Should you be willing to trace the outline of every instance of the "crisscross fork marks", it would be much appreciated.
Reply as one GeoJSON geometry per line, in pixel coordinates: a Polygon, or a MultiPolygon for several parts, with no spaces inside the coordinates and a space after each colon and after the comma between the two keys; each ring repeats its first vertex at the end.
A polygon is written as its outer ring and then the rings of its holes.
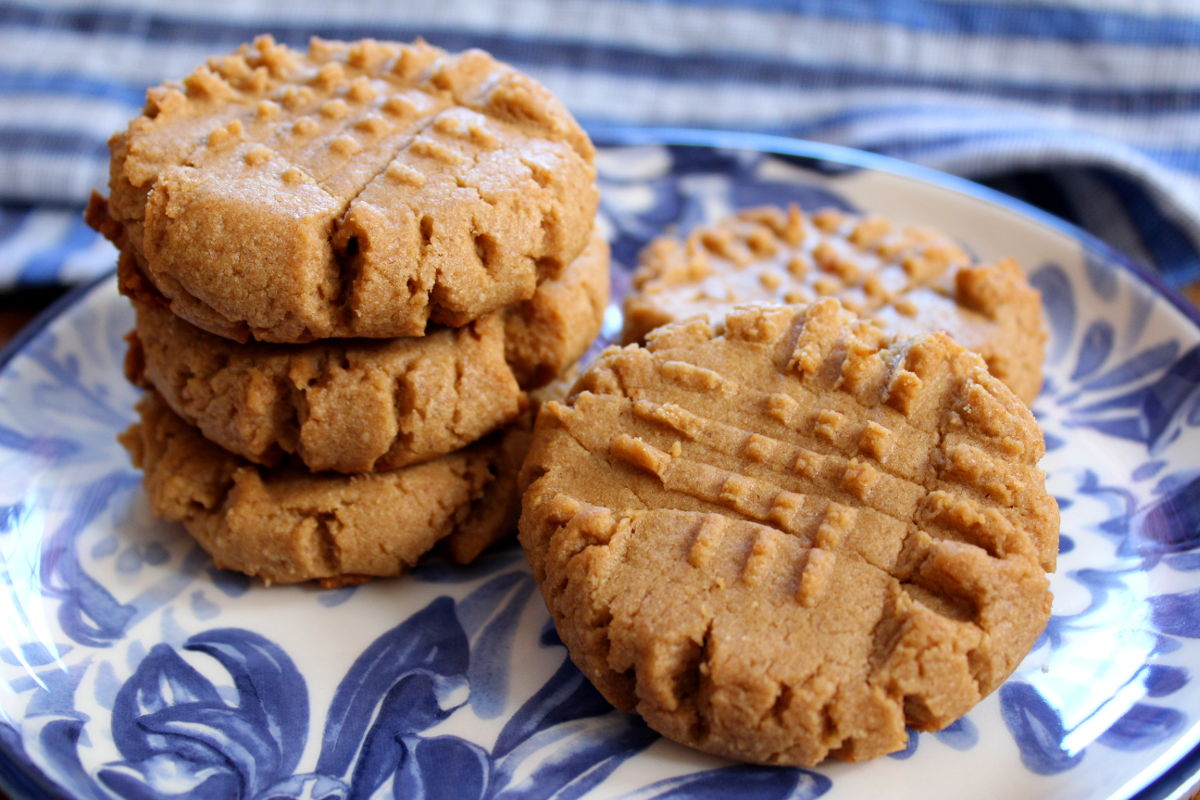
{"type": "Polygon", "coordinates": [[[531,295],[538,280],[555,277],[586,245],[596,202],[591,144],[560,104],[534,82],[476,50],[450,56],[423,43],[411,46],[315,42],[305,56],[264,40],[193,72],[182,84],[152,91],[146,113],[113,141],[112,199],[95,203],[88,219],[137,256],[139,266],[171,301],[174,313],[228,338],[295,342],[327,337],[422,335],[429,320],[458,326],[531,295]],[[425,256],[409,252],[425,218],[434,222],[425,256]]]}
{"type": "MultiPolygon", "coordinates": [[[[618,392],[628,409],[601,409],[605,399],[580,398],[594,414],[609,414],[623,434],[607,442],[595,441],[594,448],[613,448],[619,459],[661,478],[668,489],[684,491],[757,521],[770,521],[772,502],[781,492],[797,492],[865,505],[905,523],[916,521],[948,538],[976,543],[995,555],[1025,547],[1013,528],[1028,528],[1031,518],[1023,506],[1040,490],[1041,475],[1034,464],[1041,443],[1008,447],[1015,421],[981,429],[962,413],[963,398],[978,405],[978,383],[987,374],[946,354],[947,341],[936,339],[866,354],[883,374],[874,397],[850,397],[830,375],[841,375],[848,348],[831,346],[802,380],[777,375],[745,374],[741,383],[707,366],[685,362],[681,351],[659,337],[647,350],[612,351],[602,358],[582,385],[603,393],[618,392]],[[895,383],[887,375],[912,375],[908,391],[926,391],[930,396],[919,401],[925,425],[916,429],[913,421],[886,407],[895,383]],[[895,448],[879,448],[878,438],[898,438],[909,464],[885,459],[895,448]],[[957,459],[940,455],[944,436],[954,437],[957,459]],[[780,391],[768,394],[745,385],[777,380],[780,391]],[[714,418],[730,407],[738,409],[736,425],[714,418]],[[703,484],[680,484],[680,475],[695,475],[703,484]],[[810,428],[793,423],[796,418],[813,420],[810,428]],[[998,482],[997,475],[1013,475],[1013,479],[998,482]]],[[[815,315],[822,323],[838,319],[829,309],[814,309],[806,319],[805,331],[815,315]]],[[[993,413],[1028,414],[1016,402],[993,413]]],[[[734,361],[752,360],[755,352],[747,348],[734,361]]]]}
{"type": "Polygon", "coordinates": [[[693,317],[721,318],[739,304],[809,304],[831,296],[857,314],[876,322],[890,333],[909,336],[945,329],[967,347],[983,355],[990,369],[1027,403],[1033,402],[1041,383],[1040,368],[1046,335],[1039,296],[1011,258],[991,264],[977,264],[952,240],[934,230],[897,226],[882,218],[859,218],[828,209],[809,216],[794,206],[787,209],[766,207],[743,210],[730,217],[697,226],[682,239],[664,235],[643,250],[633,279],[635,291],[625,299],[624,342],[641,342],[656,326],[693,317]]]}

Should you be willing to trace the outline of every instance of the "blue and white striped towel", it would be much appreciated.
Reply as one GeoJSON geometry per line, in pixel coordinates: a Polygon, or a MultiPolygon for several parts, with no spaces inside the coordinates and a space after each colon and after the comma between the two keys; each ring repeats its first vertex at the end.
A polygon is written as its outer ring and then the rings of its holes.
{"type": "Polygon", "coordinates": [[[106,184],[106,137],[139,111],[145,86],[183,75],[210,53],[225,51],[263,31],[299,46],[312,34],[336,38],[425,38],[448,49],[481,46],[539,78],[561,96],[585,124],[661,125],[768,131],[874,150],[988,182],[1090,229],[1179,285],[1200,279],[1200,4],[1190,0],[968,0],[854,2],[850,0],[449,0],[312,2],[308,0],[25,0],[0,6],[0,289],[79,281],[111,267],[113,252],[80,223],[79,212],[89,190],[106,184]]]}

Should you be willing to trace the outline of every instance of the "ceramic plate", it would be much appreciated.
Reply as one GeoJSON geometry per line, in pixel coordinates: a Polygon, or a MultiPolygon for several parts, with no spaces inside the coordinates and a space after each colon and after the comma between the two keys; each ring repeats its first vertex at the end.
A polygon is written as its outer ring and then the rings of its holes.
{"type": "MultiPolygon", "coordinates": [[[[963,240],[980,258],[1015,255],[1043,293],[1051,332],[1045,388],[1034,407],[1046,434],[1048,484],[1062,507],[1062,545],[1050,626],[1008,683],[940,734],[911,734],[906,750],[872,762],[801,770],[737,766],[664,741],[633,717],[613,712],[567,660],[518,548],[497,548],[468,569],[431,560],[406,578],[328,592],[306,587],[266,588],[216,568],[179,528],[151,519],[135,472],[113,437],[131,421],[135,392],[122,378],[123,337],[133,319],[110,277],[70,296],[10,348],[0,370],[0,775],[14,796],[181,798],[658,798],[749,796],[760,798],[1109,798],[1178,796],[1192,780],[1200,721],[1200,458],[1200,329],[1194,316],[1131,263],[1087,236],[1028,207],[962,181],[861,153],[779,139],[690,132],[608,132],[598,158],[605,200],[601,223],[614,245],[616,294],[625,289],[636,250],[657,233],[765,202],[874,211],[903,222],[934,224],[963,240]]],[[[621,325],[614,307],[605,322],[609,335],[621,325]]]]}

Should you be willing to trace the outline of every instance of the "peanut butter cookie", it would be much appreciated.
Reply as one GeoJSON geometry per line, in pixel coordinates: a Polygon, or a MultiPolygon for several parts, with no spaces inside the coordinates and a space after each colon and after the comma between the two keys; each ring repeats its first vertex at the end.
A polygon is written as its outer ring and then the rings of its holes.
{"type": "Polygon", "coordinates": [[[608,247],[597,233],[589,246],[558,278],[541,282],[533,298],[458,328],[444,328],[420,338],[328,340],[306,344],[236,343],[198,329],[169,312],[162,297],[142,280],[131,256],[122,254],[121,285],[138,310],[126,365],[128,378],[137,385],[155,388],[174,411],[218,445],[259,464],[274,465],[289,453],[310,469],[353,473],[387,470],[426,461],[465,446],[515,418],[526,407],[524,392],[554,377],[584,352],[600,330],[608,289],[608,247]]]}
{"type": "Polygon", "coordinates": [[[314,40],[306,53],[261,38],[227,56],[211,59],[183,80],[149,89],[143,114],[111,140],[110,197],[93,197],[88,220],[136,258],[138,266],[169,301],[172,312],[211,332],[241,341],[304,342],[320,338],[421,336],[430,322],[456,327],[532,296],[538,281],[556,277],[585,247],[597,207],[592,144],[563,106],[538,83],[478,50],[450,54],[421,42],[403,45],[366,40],[353,43],[314,40]]]}
{"type": "Polygon", "coordinates": [[[712,753],[758,763],[812,766],[828,757],[861,760],[901,749],[907,741],[905,726],[934,730],[954,721],[1000,684],[1029,650],[1048,619],[1051,599],[1046,576],[1057,554],[1058,511],[1037,465],[1045,446],[1029,409],[972,354],[942,333],[893,340],[827,298],[805,308],[752,306],[735,310],[712,328],[703,318],[669,325],[650,334],[648,345],[609,349],[586,370],[565,403],[548,403],[541,411],[522,477],[526,490],[519,534],[556,625],[575,663],[615,706],[640,713],[651,727],[670,738],[712,753]]]}
{"type": "Polygon", "coordinates": [[[516,424],[471,446],[429,462],[391,471],[357,475],[315,474],[289,467],[267,468],[252,464],[214,445],[176,416],[159,396],[150,391],[138,405],[140,421],[119,437],[144,475],[143,481],[150,507],[157,516],[181,524],[212,555],[217,566],[259,577],[269,584],[317,580],[329,588],[402,573],[440,542],[456,560],[464,563],[513,529],[519,509],[516,477],[530,437],[526,424],[516,424]]]}
{"type": "Polygon", "coordinates": [[[847,309],[879,321],[888,333],[915,334],[942,330],[984,357],[992,373],[1009,385],[1028,405],[1039,393],[1046,337],[1040,297],[1011,258],[991,264],[977,264],[953,241],[934,230],[914,226],[900,227],[880,218],[859,218],[828,209],[809,216],[793,206],[787,210],[766,207],[747,210],[717,223],[697,227],[682,240],[666,236],[651,243],[642,254],[634,280],[635,291],[625,300],[624,342],[640,342],[648,331],[664,323],[701,315],[716,319],[736,305],[755,302],[805,304],[826,296],[837,297],[847,309]]]}

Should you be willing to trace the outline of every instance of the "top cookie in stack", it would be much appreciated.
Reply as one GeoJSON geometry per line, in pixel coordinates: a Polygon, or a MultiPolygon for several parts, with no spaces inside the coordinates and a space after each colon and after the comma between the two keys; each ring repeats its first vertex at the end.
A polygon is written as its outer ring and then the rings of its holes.
{"type": "Polygon", "coordinates": [[[598,201],[591,143],[560,102],[536,82],[476,49],[453,55],[425,44],[315,42],[302,54],[261,36],[253,45],[200,67],[178,84],[150,89],[144,114],[113,139],[109,201],[91,211],[107,235],[132,256],[149,281],[168,299],[173,313],[210,332],[241,341],[304,342],[320,338],[421,336],[430,322],[458,326],[531,296],[540,280],[557,277],[587,244],[598,201]]]}
{"type": "Polygon", "coordinates": [[[608,246],[592,227],[598,201],[591,143],[563,106],[539,84],[478,50],[453,55],[426,44],[313,42],[305,54],[263,37],[230,55],[211,59],[182,81],[150,89],[144,113],[111,140],[110,197],[93,196],[87,219],[120,247],[119,284],[138,312],[126,368],[131,381],[152,390],[124,441],[145,473],[149,501],[158,515],[182,522],[221,564],[279,583],[318,578],[331,585],[398,573],[440,540],[462,562],[512,527],[518,498],[512,484],[527,442],[531,403],[526,392],[548,383],[580,357],[599,331],[608,292],[608,246]]]}

